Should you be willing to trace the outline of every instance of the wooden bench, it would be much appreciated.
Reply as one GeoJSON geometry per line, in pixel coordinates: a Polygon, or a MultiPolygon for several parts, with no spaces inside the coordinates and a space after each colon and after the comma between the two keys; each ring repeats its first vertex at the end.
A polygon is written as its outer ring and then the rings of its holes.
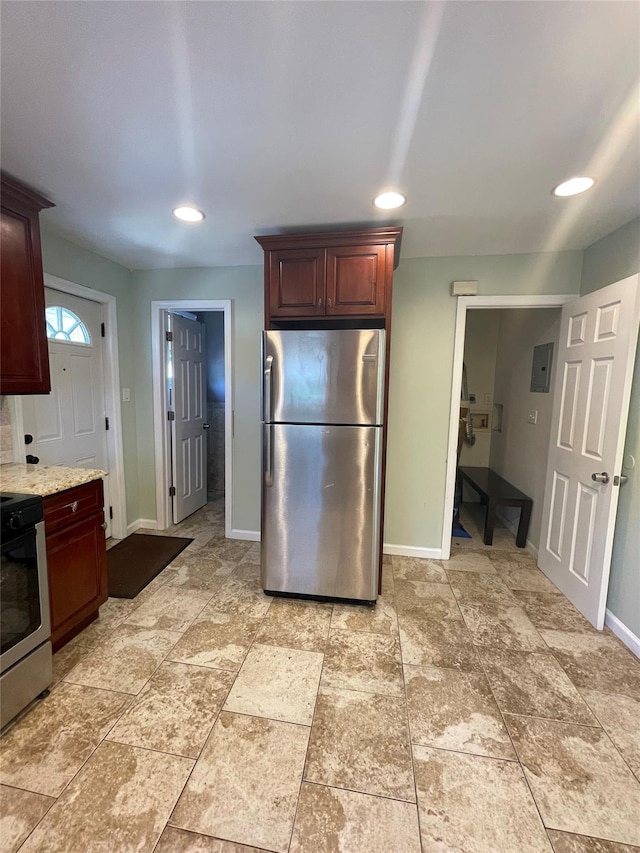
{"type": "Polygon", "coordinates": [[[517,547],[525,548],[532,509],[532,499],[519,490],[488,467],[458,466],[458,474],[465,481],[480,495],[482,504],[486,506],[485,522],[483,540],[485,545],[492,545],[496,514],[496,507],[501,506],[519,507],[521,511],[516,540],[517,547]]]}

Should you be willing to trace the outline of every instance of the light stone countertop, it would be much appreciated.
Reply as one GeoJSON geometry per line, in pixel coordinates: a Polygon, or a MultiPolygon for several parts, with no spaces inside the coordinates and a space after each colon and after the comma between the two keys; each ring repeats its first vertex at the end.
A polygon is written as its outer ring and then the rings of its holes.
{"type": "Polygon", "coordinates": [[[14,463],[0,464],[0,491],[43,496],[51,495],[107,476],[107,472],[96,469],[91,469],[14,463]]]}

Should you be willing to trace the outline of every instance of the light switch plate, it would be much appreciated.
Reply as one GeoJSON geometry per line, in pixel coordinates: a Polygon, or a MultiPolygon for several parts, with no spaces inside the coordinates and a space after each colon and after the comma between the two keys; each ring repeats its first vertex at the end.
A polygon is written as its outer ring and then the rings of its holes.
{"type": "Polygon", "coordinates": [[[125,402],[130,402],[130,389],[128,388],[122,388],[122,401],[125,402]]]}
{"type": "Polygon", "coordinates": [[[531,424],[537,424],[537,420],[538,412],[537,410],[529,410],[527,414],[527,422],[531,424]]]}

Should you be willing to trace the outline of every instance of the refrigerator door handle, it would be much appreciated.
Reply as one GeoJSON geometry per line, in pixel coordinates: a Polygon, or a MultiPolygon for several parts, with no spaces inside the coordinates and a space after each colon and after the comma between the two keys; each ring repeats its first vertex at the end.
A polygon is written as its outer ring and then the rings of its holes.
{"type": "Polygon", "coordinates": [[[273,484],[273,424],[267,424],[265,425],[264,472],[265,487],[271,488],[273,484]]]}
{"type": "Polygon", "coordinates": [[[263,402],[264,410],[263,414],[265,422],[269,423],[272,419],[272,374],[273,356],[269,355],[265,358],[264,379],[264,398],[263,402]]]}

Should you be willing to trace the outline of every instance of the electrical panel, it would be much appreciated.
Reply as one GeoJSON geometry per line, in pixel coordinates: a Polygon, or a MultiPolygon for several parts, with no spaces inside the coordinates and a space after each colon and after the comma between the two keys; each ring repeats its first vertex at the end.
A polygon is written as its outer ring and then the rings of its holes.
{"type": "Polygon", "coordinates": [[[550,392],[551,370],[554,344],[551,342],[546,344],[542,344],[534,347],[530,391],[546,393],[550,392]]]}

